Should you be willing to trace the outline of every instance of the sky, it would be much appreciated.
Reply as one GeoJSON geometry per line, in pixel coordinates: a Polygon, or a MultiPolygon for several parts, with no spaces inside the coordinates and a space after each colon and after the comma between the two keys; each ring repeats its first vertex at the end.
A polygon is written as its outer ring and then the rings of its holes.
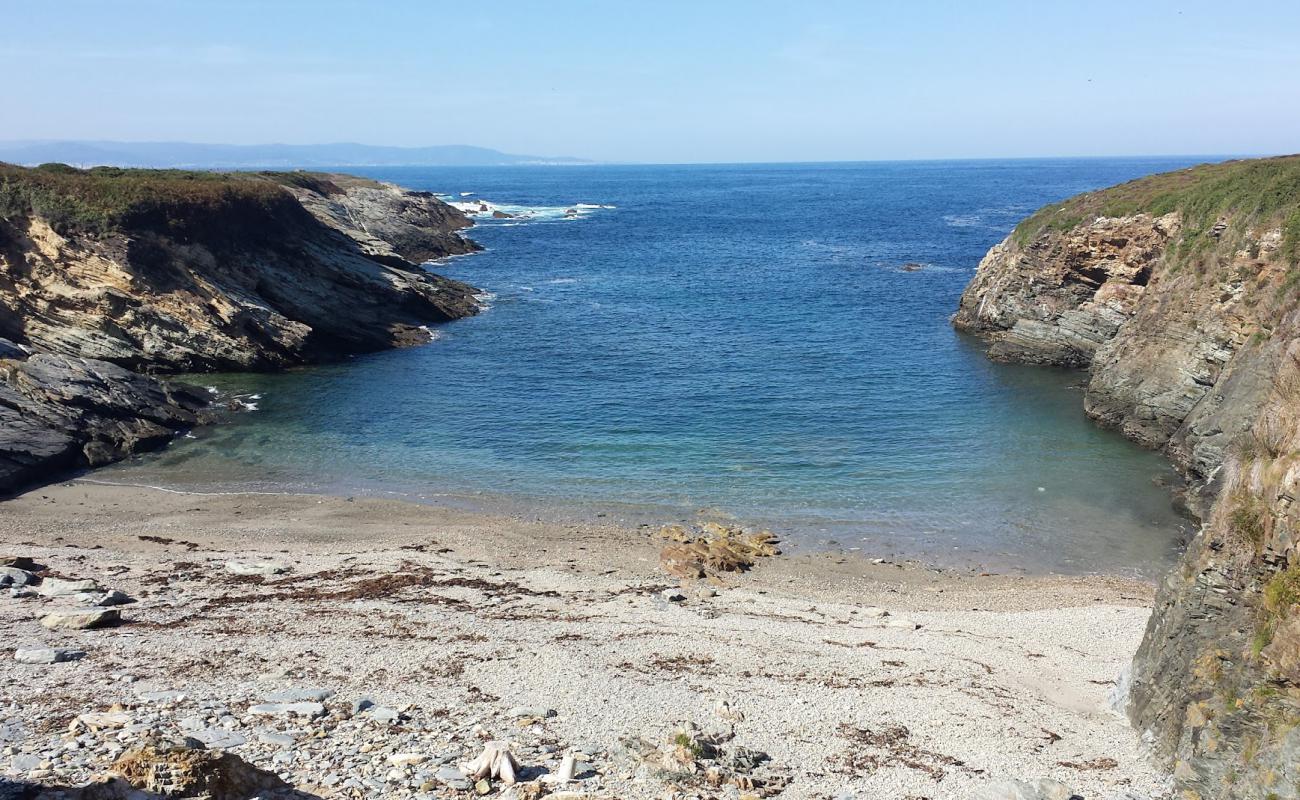
{"type": "Polygon", "coordinates": [[[355,142],[389,145],[473,144],[521,154],[657,163],[1184,154],[1274,154],[1300,151],[1300,2],[1170,2],[1142,0],[1080,2],[751,0],[565,0],[561,2],[443,2],[439,0],[0,0],[1,138],[186,141],[241,144],[355,142]]]}

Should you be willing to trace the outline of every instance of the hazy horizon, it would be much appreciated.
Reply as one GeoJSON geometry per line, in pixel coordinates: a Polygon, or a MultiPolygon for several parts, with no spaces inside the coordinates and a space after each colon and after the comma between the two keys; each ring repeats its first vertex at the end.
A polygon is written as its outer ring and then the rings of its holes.
{"type": "Polygon", "coordinates": [[[567,156],[613,163],[766,163],[1284,153],[1300,150],[1300,89],[1290,77],[1300,73],[1300,7],[1279,2],[1254,2],[1251,13],[1224,14],[1214,2],[1097,3],[1081,11],[1003,1],[957,9],[875,7],[828,0],[794,7],[772,2],[611,6],[583,0],[560,6],[477,7],[401,2],[375,5],[345,0],[279,3],[126,1],[110,4],[71,0],[56,9],[31,3],[10,9],[0,40],[0,64],[23,79],[8,86],[6,136],[14,140],[192,142],[240,145],[346,143],[409,148],[456,144],[550,157],[567,156]]]}
{"type": "MultiPolygon", "coordinates": [[[[1180,158],[1203,159],[1214,161],[1255,158],[1284,157],[1300,153],[1190,153],[1140,153],[1113,155],[1103,154],[1049,154],[1026,156],[974,156],[835,159],[827,160],[737,161],[607,161],[588,159],[575,153],[519,154],[542,158],[553,157],[561,160],[530,163],[468,164],[463,166],[481,167],[504,166],[586,167],[597,166],[691,166],[860,164],[922,162],[1095,160],[1180,158]]],[[[4,161],[4,148],[28,144],[101,144],[105,145],[227,147],[267,148],[286,147],[373,147],[379,149],[397,149],[418,150],[444,148],[459,148],[496,150],[462,142],[404,146],[357,142],[264,142],[249,144],[237,144],[229,142],[167,141],[71,140],[0,139],[0,161],[4,161]]],[[[366,165],[338,162],[329,166],[345,167],[366,165]]],[[[422,166],[393,161],[386,166],[422,166]]],[[[439,164],[438,166],[462,166],[457,164],[439,164]]],[[[88,161],[81,166],[92,166],[88,161]]]]}

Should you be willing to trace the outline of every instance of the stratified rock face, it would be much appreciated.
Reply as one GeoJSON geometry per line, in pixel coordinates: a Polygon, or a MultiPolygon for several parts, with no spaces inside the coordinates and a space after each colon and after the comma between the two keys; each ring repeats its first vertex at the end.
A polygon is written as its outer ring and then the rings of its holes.
{"type": "Polygon", "coordinates": [[[1132,315],[1170,236],[1179,230],[1177,214],[1155,219],[1145,215],[1115,219],[1100,218],[1081,228],[1041,237],[1022,246],[1009,238],[986,254],[971,285],[965,290],[954,323],[965,330],[988,335],[992,340],[989,356],[1001,360],[1073,366],[1089,366],[1097,349],[1114,336],[1119,326],[1132,315]]]}
{"type": "Polygon", "coordinates": [[[994,359],[1087,368],[1090,373],[1084,400],[1088,415],[1147,446],[1163,449],[1190,480],[1192,506],[1203,522],[1181,563],[1162,582],[1146,636],[1134,663],[1129,715],[1150,740],[1186,798],[1297,798],[1300,793],[1300,513],[1293,500],[1300,495],[1300,293],[1295,278],[1300,247],[1300,156],[1216,165],[1159,176],[1072,199],[1035,214],[986,256],[962,298],[954,325],[988,339],[994,359]]]}
{"type": "Polygon", "coordinates": [[[362,251],[374,259],[400,266],[411,263],[418,264],[454,255],[462,255],[482,250],[480,246],[456,232],[473,224],[463,213],[426,192],[408,190],[391,184],[345,175],[319,174],[291,174],[283,181],[286,187],[308,211],[325,224],[342,232],[360,244],[362,251]]]}
{"type": "MultiPolygon", "coordinates": [[[[78,203],[83,182],[99,188],[86,174],[48,176],[5,166],[6,181],[65,180],[50,189],[38,182],[28,209],[0,218],[0,334],[41,351],[106,360],[133,368],[166,371],[268,369],[427,341],[425,325],[469,316],[478,310],[473,287],[429,273],[411,262],[474,248],[454,232],[469,223],[461,214],[425,193],[410,193],[390,185],[340,177],[327,198],[305,188],[277,186],[277,176],[229,176],[187,181],[172,177],[141,178],[143,200],[114,211],[113,223],[90,232],[66,223],[59,202],[78,203]],[[204,189],[198,200],[182,195],[191,185],[204,189]],[[165,191],[182,192],[180,199],[169,199],[165,191]]],[[[94,221],[98,206],[76,212],[94,221]]]]}
{"type": "Polygon", "coordinates": [[[166,384],[107,362],[49,354],[37,354],[23,360],[0,358],[0,497],[31,483],[67,469],[105,464],[134,452],[161,447],[179,431],[192,427],[203,419],[208,399],[203,393],[180,384],[166,384]]]}

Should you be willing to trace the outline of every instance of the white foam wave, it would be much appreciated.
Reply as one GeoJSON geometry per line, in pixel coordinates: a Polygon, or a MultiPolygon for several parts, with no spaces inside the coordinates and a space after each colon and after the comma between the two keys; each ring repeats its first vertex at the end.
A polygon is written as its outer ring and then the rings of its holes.
{"type": "MultiPolygon", "coordinates": [[[[485,224],[499,225],[504,227],[537,222],[565,221],[584,218],[599,211],[615,209],[615,206],[589,203],[580,203],[563,206],[533,206],[494,202],[482,199],[460,200],[448,197],[447,202],[470,217],[485,224]]],[[[460,197],[465,197],[467,193],[462,193],[460,197]]]]}

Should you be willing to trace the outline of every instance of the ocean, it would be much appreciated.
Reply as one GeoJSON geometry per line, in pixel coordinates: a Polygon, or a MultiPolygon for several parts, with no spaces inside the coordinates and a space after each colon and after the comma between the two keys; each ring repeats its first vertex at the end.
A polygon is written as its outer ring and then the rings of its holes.
{"type": "Polygon", "coordinates": [[[466,203],[484,200],[512,217],[483,219],[469,232],[487,251],[435,265],[435,270],[482,288],[488,308],[480,316],[437,327],[432,344],[272,375],[195,376],[193,380],[239,395],[251,410],[166,449],[101,471],[96,478],[198,491],[293,491],[390,496],[544,517],[649,524],[708,518],[772,528],[793,549],[827,549],[885,558],[920,558],[948,566],[1049,572],[1157,575],[1170,563],[1190,528],[1159,483],[1172,474],[1162,458],[1092,424],[1081,410],[1083,373],[990,363],[978,342],[951,329],[948,319],[984,252],[1037,207],[1066,196],[1205,159],[1148,158],[755,165],[348,169],[466,203]]]}

